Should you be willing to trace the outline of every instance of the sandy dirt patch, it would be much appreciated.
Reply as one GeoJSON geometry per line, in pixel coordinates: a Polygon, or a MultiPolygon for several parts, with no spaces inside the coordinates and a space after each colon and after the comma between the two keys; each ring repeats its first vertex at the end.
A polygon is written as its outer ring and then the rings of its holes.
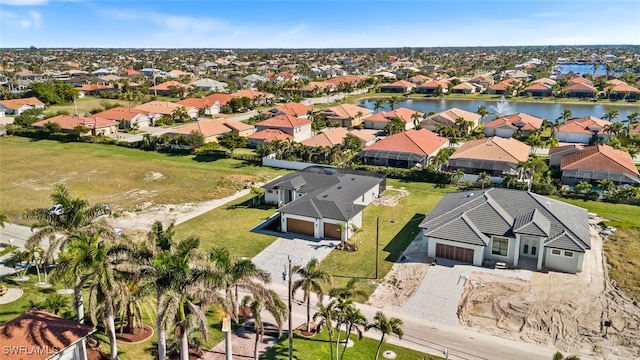
{"type": "Polygon", "coordinates": [[[535,272],[529,281],[476,272],[470,276],[458,309],[459,320],[466,326],[503,337],[530,342],[552,345],[563,351],[609,358],[635,358],[640,352],[640,308],[637,303],[626,297],[610,283],[605,271],[602,253],[602,239],[599,234],[599,228],[594,222],[591,226],[592,250],[587,253],[583,272],[576,275],[551,272],[546,274],[535,272]],[[605,322],[612,326],[606,327],[605,322]]]}
{"type": "Polygon", "coordinates": [[[401,199],[408,195],[409,195],[409,191],[402,187],[400,188],[395,188],[392,186],[387,186],[386,190],[377,198],[373,199],[373,204],[379,206],[396,206],[401,199]]]}

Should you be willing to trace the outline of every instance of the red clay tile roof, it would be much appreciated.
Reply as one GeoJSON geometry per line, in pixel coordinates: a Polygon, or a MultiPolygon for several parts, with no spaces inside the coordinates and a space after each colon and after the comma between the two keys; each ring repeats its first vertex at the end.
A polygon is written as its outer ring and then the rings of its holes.
{"type": "Polygon", "coordinates": [[[418,87],[418,88],[425,89],[435,89],[439,86],[445,89],[447,88],[449,81],[447,80],[434,80],[427,82],[419,86],[418,87]]]}
{"type": "Polygon", "coordinates": [[[223,123],[225,124],[225,125],[233,130],[236,130],[240,132],[253,129],[256,128],[252,125],[248,125],[239,121],[227,121],[223,123]]]}
{"type": "Polygon", "coordinates": [[[591,116],[587,117],[577,118],[570,119],[564,124],[558,127],[557,132],[578,133],[593,133],[593,130],[597,130],[600,132],[602,132],[606,126],[610,124],[609,121],[598,118],[591,116]]]}
{"type": "Polygon", "coordinates": [[[200,120],[194,123],[189,124],[172,130],[168,133],[171,134],[187,135],[194,131],[199,131],[205,138],[219,135],[224,133],[231,132],[231,129],[224,125],[225,121],[220,119],[206,120],[200,120]]]}
{"type": "Polygon", "coordinates": [[[293,116],[302,116],[307,114],[307,112],[313,109],[313,106],[304,105],[299,103],[288,103],[275,107],[275,109],[285,114],[293,116]]]}
{"type": "Polygon", "coordinates": [[[414,110],[413,110],[406,108],[399,108],[385,113],[385,115],[388,119],[392,119],[396,117],[400,118],[403,122],[408,123],[413,122],[412,116],[416,113],[420,114],[421,118],[425,114],[414,110]]]}
{"type": "Polygon", "coordinates": [[[459,90],[462,89],[466,89],[473,90],[477,88],[469,82],[461,82],[460,84],[453,86],[452,90],[453,89],[459,90]]]}
{"type": "Polygon", "coordinates": [[[530,153],[531,147],[513,138],[508,138],[493,137],[469,141],[466,142],[450,156],[450,159],[472,159],[496,161],[515,163],[523,162],[527,160],[530,153]]]}
{"type": "Polygon", "coordinates": [[[221,106],[225,106],[232,98],[229,94],[223,94],[220,93],[216,94],[212,94],[205,97],[206,100],[211,102],[212,104],[216,102],[217,101],[219,101],[221,106]]]}
{"type": "Polygon", "coordinates": [[[111,120],[94,116],[87,117],[67,115],[59,115],[54,117],[39,121],[32,124],[32,126],[37,127],[41,127],[48,123],[58,123],[62,129],[69,130],[73,130],[77,126],[81,125],[92,129],[96,129],[113,126],[118,126],[119,122],[111,120]]]}
{"type": "Polygon", "coordinates": [[[4,100],[0,101],[0,105],[1,103],[5,108],[10,109],[17,109],[24,105],[35,106],[44,106],[45,104],[38,99],[34,97],[28,97],[30,98],[25,98],[8,100],[4,100]]]}
{"type": "Polygon", "coordinates": [[[384,87],[396,87],[411,88],[415,87],[415,84],[405,80],[400,80],[393,83],[383,86],[384,87]]]}
{"type": "Polygon", "coordinates": [[[351,104],[344,104],[332,107],[325,110],[324,113],[331,113],[328,117],[340,119],[346,119],[358,117],[358,113],[362,113],[363,118],[364,117],[373,112],[372,110],[351,104]]]}
{"type": "Polygon", "coordinates": [[[211,107],[215,102],[210,99],[204,98],[186,98],[176,102],[178,104],[188,107],[194,107],[198,109],[201,109],[211,107]]]}
{"type": "Polygon", "coordinates": [[[621,93],[627,92],[632,93],[639,93],[640,91],[640,90],[637,89],[623,82],[617,84],[613,84],[609,87],[609,91],[621,93]]]}
{"type": "Polygon", "coordinates": [[[196,108],[186,106],[171,102],[163,101],[151,101],[134,107],[134,108],[156,114],[170,115],[176,108],[183,107],[188,111],[195,109],[196,108]]]}
{"type": "Polygon", "coordinates": [[[552,85],[556,84],[556,81],[545,77],[544,78],[540,78],[535,80],[530,83],[534,84],[543,84],[552,85]]]}
{"type": "Polygon", "coordinates": [[[365,118],[364,120],[366,121],[375,122],[388,122],[389,120],[387,117],[385,112],[379,112],[377,113],[365,118]]]}
{"type": "Polygon", "coordinates": [[[527,92],[528,91],[552,91],[551,86],[545,83],[532,83],[532,84],[524,88],[523,91],[527,92]]]}
{"type": "Polygon", "coordinates": [[[426,118],[426,122],[428,123],[432,122],[436,123],[440,123],[444,125],[453,125],[458,117],[462,117],[467,121],[471,121],[477,125],[481,118],[481,115],[471,112],[457,108],[452,108],[441,112],[437,113],[426,118]]]}
{"type": "Polygon", "coordinates": [[[363,149],[363,150],[379,150],[393,152],[409,153],[424,156],[431,156],[443,146],[448,143],[448,139],[441,137],[426,129],[421,129],[419,130],[410,130],[389,136],[363,149]]]}
{"type": "Polygon", "coordinates": [[[297,117],[288,115],[278,115],[271,118],[262,121],[255,124],[258,126],[274,128],[294,128],[306,125],[311,123],[311,121],[307,119],[297,117]]]}
{"type": "Polygon", "coordinates": [[[360,139],[366,142],[368,142],[373,140],[377,137],[376,136],[362,130],[353,130],[347,135],[351,135],[360,139]]]}
{"type": "Polygon", "coordinates": [[[543,119],[524,113],[517,113],[497,118],[488,123],[484,124],[485,128],[492,128],[507,124],[513,128],[517,129],[516,123],[521,123],[524,125],[520,128],[523,130],[534,130],[539,129],[542,125],[543,119]]]}
{"type": "Polygon", "coordinates": [[[76,88],[76,90],[81,91],[92,91],[109,90],[113,90],[115,86],[111,85],[107,85],[87,84],[89,85],[84,85],[80,87],[76,88]]]}
{"type": "Polygon", "coordinates": [[[94,332],[94,328],[39,310],[32,310],[20,316],[0,325],[0,344],[7,349],[26,349],[22,351],[3,351],[2,360],[44,360],[54,355],[58,350],[62,350],[94,332]]]}
{"type": "Polygon", "coordinates": [[[254,99],[259,97],[266,98],[270,98],[274,97],[274,95],[269,93],[261,92],[256,90],[250,89],[243,89],[245,90],[240,90],[229,95],[233,98],[235,98],[246,97],[250,99],[254,99]]]}
{"type": "Polygon", "coordinates": [[[561,170],[576,170],[574,169],[617,172],[629,174],[637,176],[640,175],[629,153],[615,149],[607,145],[597,145],[593,146],[586,146],[581,150],[571,154],[563,155],[561,159],[561,170]]]}
{"type": "Polygon", "coordinates": [[[180,88],[186,88],[191,87],[190,85],[186,85],[178,81],[172,80],[156,85],[155,87],[151,87],[151,90],[155,90],[166,91],[170,90],[171,87],[180,88]]]}
{"type": "Polygon", "coordinates": [[[570,145],[566,145],[554,147],[549,149],[548,155],[552,155],[557,153],[576,148],[581,149],[585,146],[581,144],[568,144],[570,145]]]}
{"type": "Polygon", "coordinates": [[[98,113],[94,114],[93,116],[111,120],[120,121],[124,120],[128,121],[131,120],[140,114],[148,114],[148,112],[143,110],[133,108],[125,107],[117,107],[98,113]]]}
{"type": "Polygon", "coordinates": [[[564,91],[576,92],[594,92],[598,90],[594,87],[588,84],[584,83],[577,83],[575,84],[569,85],[563,88],[564,91]]]}
{"type": "Polygon", "coordinates": [[[306,140],[302,141],[302,144],[309,146],[324,146],[332,147],[338,144],[342,144],[345,138],[348,134],[348,130],[343,127],[339,127],[321,133],[306,140]]]}
{"type": "Polygon", "coordinates": [[[253,134],[247,137],[249,139],[253,139],[262,140],[265,142],[270,142],[276,140],[281,140],[283,141],[289,139],[294,139],[291,135],[285,133],[278,129],[264,129],[253,134]]]}
{"type": "Polygon", "coordinates": [[[580,76],[577,76],[572,78],[567,82],[570,84],[589,84],[590,82],[590,81],[580,76]]]}

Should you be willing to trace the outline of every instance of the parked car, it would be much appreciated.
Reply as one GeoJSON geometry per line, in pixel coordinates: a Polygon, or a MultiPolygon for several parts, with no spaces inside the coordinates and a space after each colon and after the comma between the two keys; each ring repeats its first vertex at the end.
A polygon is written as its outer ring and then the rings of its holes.
{"type": "Polygon", "coordinates": [[[63,214],[64,212],[64,210],[62,204],[57,204],[48,210],[50,211],[48,211],[50,215],[54,215],[59,216],[63,214]]]}

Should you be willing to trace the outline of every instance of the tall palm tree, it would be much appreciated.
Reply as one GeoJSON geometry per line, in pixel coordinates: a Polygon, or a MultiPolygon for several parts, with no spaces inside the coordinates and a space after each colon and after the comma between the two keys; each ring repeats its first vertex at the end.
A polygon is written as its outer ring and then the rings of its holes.
{"type": "Polygon", "coordinates": [[[482,190],[483,189],[484,189],[486,185],[488,185],[490,179],[490,175],[487,172],[483,171],[484,172],[480,172],[478,176],[478,181],[480,182],[482,190]]]}
{"type": "Polygon", "coordinates": [[[264,296],[260,296],[255,298],[248,295],[243,299],[242,304],[243,308],[248,305],[251,309],[254,322],[255,337],[254,348],[254,359],[258,360],[258,342],[264,335],[265,328],[261,313],[266,310],[274,319],[280,334],[282,331],[282,326],[287,314],[287,307],[274,290],[269,290],[264,296]]]}
{"type": "Polygon", "coordinates": [[[336,312],[337,300],[333,299],[330,303],[325,306],[321,303],[318,304],[318,311],[314,314],[313,318],[315,322],[319,318],[321,319],[318,325],[318,332],[321,331],[321,328],[326,326],[329,338],[330,358],[332,360],[334,359],[333,346],[333,332],[334,334],[333,320],[336,316],[336,312]]]}
{"type": "Polygon", "coordinates": [[[558,119],[558,120],[562,120],[562,122],[566,122],[569,119],[573,117],[573,114],[571,110],[567,108],[564,108],[561,114],[558,119]]]}
{"type": "Polygon", "coordinates": [[[414,124],[414,128],[418,128],[420,127],[420,123],[423,118],[423,116],[422,114],[418,112],[414,112],[411,116],[412,119],[414,124]]]}
{"type": "Polygon", "coordinates": [[[292,268],[292,273],[297,274],[300,278],[293,282],[292,287],[292,296],[299,290],[303,290],[303,299],[307,304],[307,331],[311,331],[311,324],[310,303],[312,293],[316,293],[318,297],[318,301],[320,304],[325,292],[324,285],[329,285],[333,282],[330,274],[319,269],[319,262],[317,258],[312,258],[304,267],[297,265],[292,268]]]}
{"type": "Polygon", "coordinates": [[[346,327],[346,339],[340,356],[340,360],[343,360],[346,350],[348,346],[348,342],[353,331],[357,332],[359,339],[362,339],[363,331],[361,329],[367,325],[367,320],[360,310],[356,308],[354,304],[350,304],[350,306],[343,307],[342,311],[344,312],[344,319],[346,327]]]}
{"type": "Polygon", "coordinates": [[[367,295],[367,292],[363,290],[356,287],[357,283],[357,279],[352,277],[344,287],[340,288],[332,288],[329,293],[329,296],[332,297],[346,299],[354,299],[357,297],[363,297],[367,295]]]}
{"type": "Polygon", "coordinates": [[[369,324],[365,327],[365,331],[372,329],[378,330],[381,334],[381,338],[376,351],[376,355],[375,359],[378,360],[381,347],[387,335],[394,334],[401,340],[403,336],[403,332],[402,328],[403,324],[402,320],[395,318],[387,318],[383,312],[379,311],[374,315],[374,322],[369,324]]]}
{"type": "Polygon", "coordinates": [[[481,115],[481,122],[489,113],[487,109],[484,105],[480,105],[477,110],[476,113],[479,113],[477,114],[481,115]]]}
{"type": "Polygon", "coordinates": [[[392,96],[386,100],[389,105],[390,109],[393,110],[395,109],[395,107],[399,101],[400,99],[395,95],[392,96]]]}
{"type": "Polygon", "coordinates": [[[57,185],[50,197],[54,205],[60,204],[61,208],[54,211],[48,208],[26,209],[24,214],[27,219],[33,221],[32,229],[37,229],[27,241],[27,245],[39,245],[42,240],[46,238],[49,240],[49,247],[45,255],[47,261],[51,262],[53,259],[53,254],[67,243],[71,234],[75,233],[82,230],[89,230],[96,232],[101,228],[103,236],[113,236],[111,228],[104,219],[97,219],[101,216],[110,213],[110,209],[102,204],[91,205],[81,197],[72,198],[67,189],[64,185],[57,185]]]}
{"type": "Polygon", "coordinates": [[[604,114],[603,117],[604,118],[611,122],[615,121],[619,116],[619,112],[617,109],[613,108],[609,108],[607,112],[607,113],[604,114]]]}
{"type": "Polygon", "coordinates": [[[384,100],[379,98],[374,100],[374,105],[373,107],[374,111],[378,112],[383,108],[384,100]]]}
{"type": "Polygon", "coordinates": [[[459,168],[455,170],[452,177],[452,180],[454,180],[456,184],[459,184],[465,174],[464,170],[460,168],[459,168]]]}
{"type": "MultiPolygon", "coordinates": [[[[228,316],[235,321],[238,322],[238,308],[240,301],[238,298],[238,290],[239,288],[249,291],[255,298],[264,297],[268,291],[266,285],[270,280],[269,274],[257,268],[253,262],[249,259],[245,259],[233,260],[227,248],[212,248],[208,254],[208,260],[219,274],[220,278],[219,285],[224,295],[219,301],[228,316]]],[[[229,330],[226,334],[226,343],[231,344],[232,333],[229,330]]],[[[233,349],[229,348],[225,350],[229,359],[233,349]]]]}

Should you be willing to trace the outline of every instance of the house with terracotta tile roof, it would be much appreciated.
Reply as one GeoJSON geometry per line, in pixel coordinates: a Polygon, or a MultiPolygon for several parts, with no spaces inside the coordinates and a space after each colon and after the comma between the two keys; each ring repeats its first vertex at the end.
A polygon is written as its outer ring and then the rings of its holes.
{"type": "Polygon", "coordinates": [[[281,141],[285,141],[289,139],[293,140],[293,136],[286,133],[279,129],[268,128],[256,132],[253,134],[247,137],[248,141],[247,143],[249,147],[257,147],[264,143],[269,143],[277,140],[281,141]]]}
{"type": "Polygon", "coordinates": [[[300,118],[289,115],[278,115],[271,118],[256,123],[256,128],[257,132],[267,129],[277,129],[293,137],[295,141],[302,141],[311,137],[312,136],[311,121],[304,118],[300,118]]]}
{"type": "Polygon", "coordinates": [[[203,113],[205,115],[214,115],[219,114],[222,106],[221,106],[219,101],[212,101],[212,99],[202,98],[185,98],[175,103],[186,107],[187,108],[193,107],[198,109],[199,113],[203,113]]]}
{"type": "Polygon", "coordinates": [[[307,118],[309,111],[313,110],[313,106],[304,105],[300,103],[286,103],[262,112],[263,115],[274,116],[282,114],[303,118],[307,118]]]}
{"type": "Polygon", "coordinates": [[[435,156],[439,150],[449,145],[448,139],[443,138],[428,130],[424,129],[416,130],[414,129],[389,136],[371,145],[364,148],[358,155],[362,162],[367,165],[396,167],[397,168],[411,168],[416,166],[423,167],[428,163],[430,157],[435,156]]]}
{"type": "Polygon", "coordinates": [[[34,108],[44,108],[45,104],[38,99],[34,97],[27,98],[16,99],[6,100],[0,100],[0,110],[4,111],[5,114],[12,115],[19,115],[26,110],[34,108]]]}
{"type": "Polygon", "coordinates": [[[116,107],[92,115],[94,116],[119,122],[119,128],[124,129],[130,129],[135,124],[139,127],[147,127],[152,125],[155,120],[159,119],[161,115],[152,115],[148,112],[143,110],[127,107],[116,107]]]}
{"type": "Polygon", "coordinates": [[[336,128],[331,128],[301,142],[303,144],[307,146],[313,146],[332,147],[336,145],[342,144],[345,139],[349,133],[348,129],[343,127],[338,127],[336,128]]]}
{"type": "Polygon", "coordinates": [[[485,93],[490,94],[497,95],[514,96],[516,91],[515,88],[518,82],[519,81],[513,78],[510,78],[490,86],[485,93]]]}
{"type": "Polygon", "coordinates": [[[405,130],[409,130],[412,129],[424,119],[424,113],[406,108],[400,108],[385,112],[380,112],[368,117],[363,120],[364,127],[367,129],[373,129],[382,130],[392,119],[397,118],[401,120],[405,125],[405,130]]]}
{"type": "Polygon", "coordinates": [[[114,85],[103,83],[99,84],[85,84],[79,87],[74,88],[79,91],[81,94],[89,96],[98,96],[102,93],[114,93],[119,90],[113,86],[114,85]]]}
{"type": "Polygon", "coordinates": [[[549,96],[553,94],[552,85],[545,83],[533,83],[523,89],[523,93],[528,96],[537,97],[542,97],[549,96]]]}
{"type": "Polygon", "coordinates": [[[213,104],[217,102],[222,107],[226,106],[228,103],[232,98],[229,94],[216,93],[214,94],[208,95],[204,97],[205,100],[213,104]]]}
{"type": "Polygon", "coordinates": [[[348,127],[360,125],[362,123],[363,119],[373,114],[373,110],[351,104],[343,104],[325,109],[320,112],[320,115],[330,122],[331,126],[336,127],[348,127]]]}
{"type": "Polygon", "coordinates": [[[451,88],[451,93],[458,94],[470,94],[482,91],[482,87],[478,85],[468,82],[461,82],[460,84],[456,85],[451,88]]]}
{"type": "Polygon", "coordinates": [[[380,89],[381,92],[394,93],[406,93],[412,91],[415,86],[415,84],[411,82],[404,80],[400,80],[390,84],[382,86],[380,89]]]}
{"type": "Polygon", "coordinates": [[[244,137],[248,137],[256,132],[256,128],[252,125],[246,124],[240,121],[226,121],[225,120],[224,125],[230,128],[234,134],[244,137]]]}
{"type": "Polygon", "coordinates": [[[68,320],[53,314],[34,309],[0,325],[0,343],[3,347],[2,360],[65,360],[74,359],[82,360],[87,359],[86,338],[97,330],[93,327],[68,320]]]}
{"type": "Polygon", "coordinates": [[[94,116],[87,117],[71,115],[59,115],[54,117],[33,123],[32,126],[37,129],[42,129],[48,123],[57,123],[65,133],[73,133],[75,128],[79,126],[83,126],[87,128],[86,133],[79,135],[91,135],[95,136],[116,134],[118,130],[119,124],[117,121],[110,120],[94,116]]]}
{"type": "Polygon", "coordinates": [[[554,135],[560,142],[577,143],[588,144],[592,136],[596,135],[603,138],[606,143],[612,134],[604,132],[605,128],[611,124],[609,121],[591,116],[587,117],[575,118],[568,120],[555,131],[554,135]]]}
{"type": "Polygon", "coordinates": [[[592,146],[576,147],[553,152],[550,156],[554,164],[557,163],[557,158],[560,157],[560,168],[562,175],[561,184],[574,185],[582,181],[586,181],[595,185],[599,180],[610,180],[618,184],[627,184],[636,185],[640,184],[639,173],[629,153],[619,150],[607,145],[596,145],[592,146]]]}
{"type": "Polygon", "coordinates": [[[499,117],[485,124],[484,123],[485,131],[485,136],[489,137],[494,136],[505,138],[511,138],[517,130],[524,131],[536,131],[542,127],[543,119],[524,113],[517,113],[500,117],[499,117]]]}
{"type": "Polygon", "coordinates": [[[549,166],[560,166],[561,160],[562,155],[573,153],[577,151],[581,150],[587,145],[579,144],[569,144],[567,145],[563,145],[554,147],[549,149],[548,153],[549,157],[549,166]]]}
{"type": "Polygon", "coordinates": [[[543,78],[539,78],[535,80],[531,81],[531,84],[546,84],[550,86],[552,86],[556,84],[557,82],[554,80],[544,77],[543,78]]]}
{"type": "Polygon", "coordinates": [[[164,101],[152,101],[133,107],[136,109],[145,111],[152,114],[159,114],[169,116],[171,116],[174,110],[181,107],[185,108],[186,111],[190,117],[194,119],[198,117],[198,109],[194,107],[187,107],[176,103],[164,101]]]}
{"type": "Polygon", "coordinates": [[[258,104],[265,104],[276,96],[272,94],[252,89],[243,89],[230,94],[231,98],[237,98],[246,97],[252,100],[258,104]]]}
{"type": "Polygon", "coordinates": [[[586,83],[574,83],[563,88],[562,91],[565,97],[582,98],[592,98],[596,96],[598,92],[596,88],[586,83]]]}
{"type": "Polygon", "coordinates": [[[483,89],[487,89],[487,88],[495,83],[494,79],[490,77],[481,75],[473,78],[469,81],[470,83],[477,84],[483,87],[483,89]]]}
{"type": "Polygon", "coordinates": [[[196,132],[200,132],[204,137],[206,143],[213,142],[217,142],[220,136],[223,134],[232,132],[232,129],[225,124],[226,120],[222,119],[199,119],[198,121],[173,129],[166,134],[173,136],[188,135],[195,131],[196,132]]]}
{"type": "Polygon", "coordinates": [[[408,80],[412,83],[417,86],[422,84],[428,81],[432,80],[432,79],[426,76],[418,74],[420,75],[411,76],[408,80]]]}
{"type": "Polygon", "coordinates": [[[640,90],[620,80],[614,79],[609,82],[609,85],[606,89],[609,98],[614,99],[624,99],[631,100],[640,98],[640,90]]]}
{"type": "Polygon", "coordinates": [[[184,95],[191,86],[187,85],[175,80],[171,80],[151,87],[149,90],[151,94],[155,94],[163,96],[177,96],[184,95]]]}
{"type": "Polygon", "coordinates": [[[467,141],[449,157],[448,169],[462,169],[468,174],[478,174],[483,171],[488,173],[492,176],[500,176],[504,174],[519,174],[520,164],[528,159],[531,149],[531,147],[513,138],[489,137],[489,138],[467,141]]]}
{"type": "Polygon", "coordinates": [[[462,118],[472,123],[474,128],[479,125],[482,115],[457,108],[452,108],[447,110],[428,116],[420,123],[420,127],[434,132],[438,126],[447,127],[456,126],[456,121],[458,118],[462,118]]]}
{"type": "Polygon", "coordinates": [[[431,80],[421,85],[416,88],[415,92],[421,94],[435,94],[440,88],[441,93],[448,93],[448,86],[449,80],[431,80]]]}
{"type": "Polygon", "coordinates": [[[348,135],[358,138],[361,142],[363,147],[365,147],[371,145],[375,142],[377,137],[374,135],[368,132],[361,130],[351,130],[348,135]]]}

